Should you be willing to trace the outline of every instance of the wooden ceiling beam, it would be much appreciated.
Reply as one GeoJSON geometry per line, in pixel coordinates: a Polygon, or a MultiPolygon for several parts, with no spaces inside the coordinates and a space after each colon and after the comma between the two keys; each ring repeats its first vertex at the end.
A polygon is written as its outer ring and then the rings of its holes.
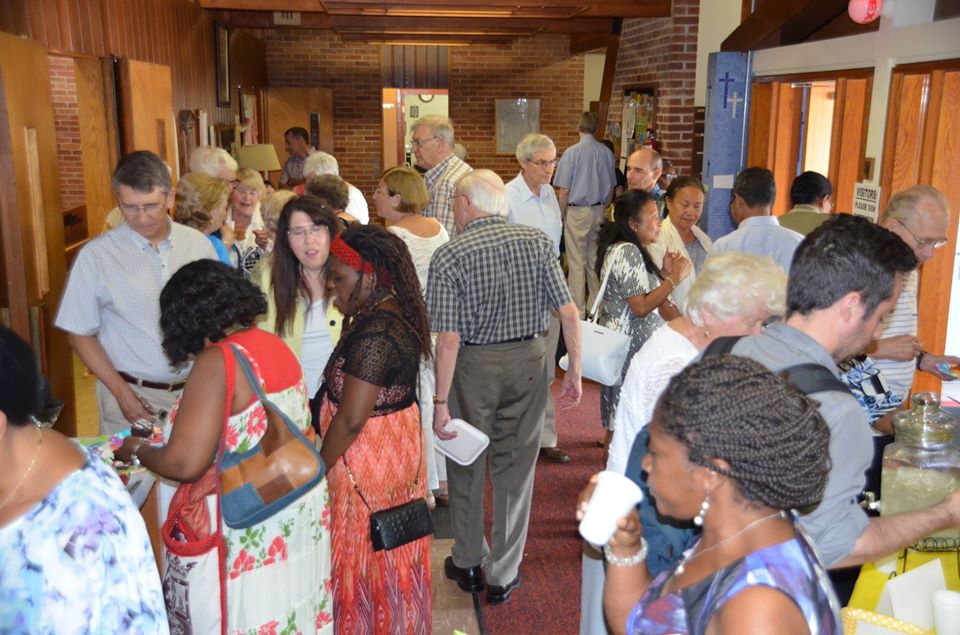
{"type": "MultiPolygon", "coordinates": [[[[766,40],[778,32],[792,18],[820,0],[796,0],[789,2],[765,2],[722,42],[721,51],[733,51],[746,52],[755,49],[756,45],[766,40]]],[[[825,0],[831,2],[834,0],[825,0]]]]}
{"type": "MultiPolygon", "coordinates": [[[[498,29],[505,32],[570,34],[591,33],[608,34],[612,32],[614,20],[609,18],[577,18],[569,20],[468,18],[435,18],[428,20],[406,17],[362,16],[332,16],[320,13],[302,13],[299,28],[330,29],[341,31],[381,31],[385,29],[408,30],[418,28],[425,31],[452,32],[463,30],[481,30],[498,29]]],[[[232,28],[271,28],[275,26],[271,12],[237,11],[226,11],[223,21],[232,28]]]]}
{"type": "Polygon", "coordinates": [[[503,12],[504,17],[571,17],[579,15],[590,17],[665,17],[671,15],[671,0],[482,0],[473,0],[466,3],[454,3],[447,0],[356,0],[336,1],[306,0],[199,0],[201,8],[212,10],[315,12],[342,15],[373,14],[394,15],[410,12],[439,17],[451,12],[459,14],[471,11],[481,14],[503,12]]]}
{"type": "Polygon", "coordinates": [[[389,44],[424,45],[445,45],[449,46],[477,44],[510,45],[519,38],[515,35],[476,35],[424,34],[376,34],[344,33],[337,36],[344,42],[355,42],[389,44]]]}

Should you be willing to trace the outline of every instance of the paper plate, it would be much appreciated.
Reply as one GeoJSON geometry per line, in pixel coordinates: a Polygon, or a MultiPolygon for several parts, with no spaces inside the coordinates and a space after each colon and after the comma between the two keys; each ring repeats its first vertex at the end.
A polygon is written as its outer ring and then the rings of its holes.
{"type": "Polygon", "coordinates": [[[447,426],[447,430],[457,431],[457,437],[449,440],[442,440],[435,436],[436,447],[442,454],[463,466],[471,465],[489,444],[489,437],[481,431],[461,419],[452,419],[447,426]]]}

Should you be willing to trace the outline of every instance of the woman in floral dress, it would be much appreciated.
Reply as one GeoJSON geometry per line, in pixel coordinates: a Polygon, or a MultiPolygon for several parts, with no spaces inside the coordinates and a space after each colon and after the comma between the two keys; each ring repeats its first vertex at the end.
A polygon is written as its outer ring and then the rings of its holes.
{"type": "Polygon", "coordinates": [[[328,288],[335,304],[348,320],[325,372],[325,389],[320,415],[323,442],[322,455],[327,466],[331,494],[335,624],[337,633],[362,634],[425,634],[431,632],[430,539],[429,535],[393,549],[373,551],[371,535],[370,513],[401,505],[426,495],[425,450],[416,392],[420,357],[429,356],[430,338],[426,309],[411,256],[401,238],[376,225],[354,226],[332,242],[328,288]]]}
{"type": "MultiPolygon", "coordinates": [[[[313,435],[302,371],[292,351],[276,336],[251,326],[266,307],[264,295],[238,272],[210,259],[187,264],[171,277],[160,296],[164,351],[174,365],[196,356],[180,401],[171,414],[173,425],[167,444],[157,448],[130,437],[116,455],[122,460],[136,459],[158,475],[185,483],[181,488],[209,488],[201,493],[216,496],[216,462],[221,433],[225,452],[240,452],[257,444],[267,429],[267,416],[228,344],[233,345],[247,358],[269,399],[311,439],[313,435]]],[[[329,514],[326,480],[264,522],[245,529],[232,529],[215,517],[190,527],[196,534],[213,533],[219,525],[226,541],[226,610],[222,616],[228,633],[331,633],[332,627],[329,514]]],[[[215,588],[205,596],[191,589],[191,600],[199,596],[212,603],[219,599],[215,588]]],[[[180,630],[180,616],[168,607],[168,615],[174,630],[180,630]]],[[[178,555],[168,551],[168,562],[178,555]]]]}
{"type": "Polygon", "coordinates": [[[606,431],[604,447],[609,447],[614,425],[614,416],[619,399],[621,385],[632,358],[655,330],[667,320],[679,317],[680,313],[669,297],[676,285],[688,275],[691,269],[690,262],[675,252],[665,252],[662,268],[656,267],[647,250],[658,238],[661,226],[656,202],[646,191],[631,190],[617,198],[614,204],[614,219],[603,224],[598,239],[598,275],[601,280],[607,279],[598,311],[597,321],[600,325],[630,334],[631,338],[630,348],[622,370],[620,379],[615,386],[603,386],[601,390],[601,422],[606,431]]]}

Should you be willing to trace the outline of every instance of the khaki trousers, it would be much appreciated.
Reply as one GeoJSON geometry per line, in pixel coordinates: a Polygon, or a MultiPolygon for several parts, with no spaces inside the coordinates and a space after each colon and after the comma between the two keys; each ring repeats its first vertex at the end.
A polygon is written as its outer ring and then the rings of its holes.
{"type": "Polygon", "coordinates": [[[561,332],[558,314],[553,311],[550,321],[550,326],[544,338],[545,350],[545,379],[548,390],[544,411],[542,432],[540,448],[551,448],[558,446],[558,438],[556,422],[555,403],[549,388],[554,381],[556,368],[556,353],[561,332]]]}
{"type": "Polygon", "coordinates": [[[598,232],[604,219],[604,206],[580,207],[570,205],[566,211],[564,226],[564,236],[568,268],[568,287],[582,317],[591,307],[599,287],[599,279],[596,272],[598,232]]]}
{"type": "Polygon", "coordinates": [[[544,369],[544,338],[525,342],[480,346],[465,346],[460,349],[449,397],[451,416],[463,419],[490,437],[489,447],[468,467],[446,459],[454,540],[452,556],[455,565],[462,568],[473,567],[485,562],[487,584],[506,585],[517,577],[527,533],[536,462],[539,451],[543,413],[547,397],[544,369]],[[492,550],[484,538],[484,485],[488,460],[493,491],[492,550]]]}
{"type": "MultiPolygon", "coordinates": [[[[100,416],[100,422],[99,433],[112,435],[130,427],[131,423],[127,421],[122,412],[118,402],[102,382],[97,379],[96,384],[96,395],[100,416]]],[[[145,398],[155,411],[165,410],[169,412],[176,402],[182,391],[173,392],[130,385],[131,389],[145,398]]]]}

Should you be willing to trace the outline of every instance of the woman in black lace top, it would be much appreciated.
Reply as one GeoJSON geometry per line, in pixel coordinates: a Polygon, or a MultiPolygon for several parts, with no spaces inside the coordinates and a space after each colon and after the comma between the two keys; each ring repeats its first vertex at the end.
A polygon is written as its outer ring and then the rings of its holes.
{"type": "Polygon", "coordinates": [[[431,624],[429,536],[390,550],[373,551],[370,533],[370,513],[404,504],[426,494],[424,446],[416,391],[420,358],[429,354],[429,328],[425,305],[411,256],[401,239],[377,225],[354,226],[332,242],[327,287],[335,305],[346,317],[344,330],[324,373],[325,391],[319,417],[323,442],[321,453],[327,465],[332,517],[334,597],[334,621],[337,632],[396,633],[429,633],[431,624]]]}

